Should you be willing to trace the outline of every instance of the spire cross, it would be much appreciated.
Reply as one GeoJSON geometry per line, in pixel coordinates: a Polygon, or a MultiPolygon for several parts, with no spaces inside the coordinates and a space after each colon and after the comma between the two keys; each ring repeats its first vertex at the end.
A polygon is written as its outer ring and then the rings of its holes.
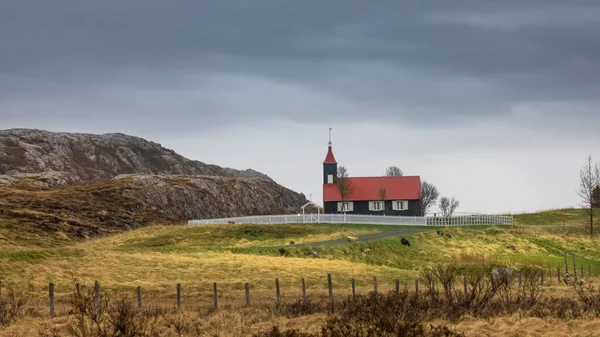
{"type": "Polygon", "coordinates": [[[330,148],[332,144],[331,139],[331,132],[332,128],[330,126],[329,131],[329,146],[330,148]]]}
{"type": "Polygon", "coordinates": [[[309,201],[313,202],[312,201],[312,198],[313,194],[311,193],[307,196],[309,196],[309,201]]]}

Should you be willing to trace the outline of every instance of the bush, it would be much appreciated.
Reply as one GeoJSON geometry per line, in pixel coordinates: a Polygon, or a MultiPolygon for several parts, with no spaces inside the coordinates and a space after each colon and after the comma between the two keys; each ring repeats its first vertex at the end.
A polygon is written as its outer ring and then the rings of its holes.
{"type": "Polygon", "coordinates": [[[303,333],[296,329],[288,330],[287,330],[283,332],[280,330],[278,326],[273,326],[271,330],[266,331],[256,334],[252,335],[255,337],[316,337],[315,335],[311,334],[303,333]]]}
{"type": "Polygon", "coordinates": [[[11,325],[15,321],[23,316],[24,308],[27,303],[29,299],[22,291],[17,291],[10,285],[6,287],[8,296],[2,298],[2,303],[0,303],[0,326],[6,326],[11,325]]]}
{"type": "Polygon", "coordinates": [[[296,301],[286,305],[283,309],[282,313],[288,317],[288,318],[292,317],[296,317],[313,314],[325,311],[325,308],[321,307],[319,304],[314,302],[309,299],[305,301],[303,299],[299,299],[296,301]]]}

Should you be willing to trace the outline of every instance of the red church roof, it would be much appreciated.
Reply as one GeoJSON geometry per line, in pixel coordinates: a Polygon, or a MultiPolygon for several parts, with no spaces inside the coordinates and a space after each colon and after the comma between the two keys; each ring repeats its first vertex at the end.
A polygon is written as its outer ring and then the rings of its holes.
{"type": "MultiPolygon", "coordinates": [[[[344,199],[348,201],[369,201],[381,200],[380,193],[380,188],[386,188],[385,200],[416,200],[420,199],[421,183],[419,176],[412,176],[392,177],[385,176],[381,177],[353,177],[347,178],[351,181],[352,193],[344,199]]],[[[334,201],[341,201],[341,197],[336,184],[323,184],[323,202],[334,201]]]]}
{"type": "Polygon", "coordinates": [[[324,162],[324,164],[337,164],[337,163],[333,154],[331,146],[328,148],[328,152],[324,162]]]}

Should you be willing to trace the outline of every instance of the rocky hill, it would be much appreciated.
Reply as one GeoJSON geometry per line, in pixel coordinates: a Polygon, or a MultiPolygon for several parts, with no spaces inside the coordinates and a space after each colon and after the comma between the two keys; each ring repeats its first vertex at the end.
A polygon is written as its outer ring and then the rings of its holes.
{"type": "Polygon", "coordinates": [[[25,173],[38,173],[48,171],[60,171],[69,173],[75,180],[93,180],[110,179],[117,175],[124,174],[176,174],[255,178],[271,180],[268,176],[251,169],[241,170],[226,168],[187,159],[171,150],[164,148],[159,144],[140,138],[117,133],[99,135],[75,133],[60,133],[27,129],[0,130],[0,174],[25,173]]]}
{"type": "Polygon", "coordinates": [[[19,129],[0,131],[0,246],[20,242],[29,242],[35,245],[50,246],[79,239],[156,224],[185,224],[186,220],[264,214],[296,213],[306,201],[305,196],[281,186],[264,174],[251,170],[236,170],[189,160],[157,144],[140,138],[119,134],[98,135],[63,133],[19,129]]]}
{"type": "Polygon", "coordinates": [[[24,174],[0,176],[0,246],[13,242],[28,242],[38,246],[51,246],[77,239],[85,239],[108,233],[128,230],[150,225],[185,224],[187,219],[196,219],[261,214],[271,214],[295,212],[298,206],[305,202],[304,196],[283,187],[274,182],[261,179],[207,176],[167,176],[135,174],[118,176],[111,180],[99,181],[75,181],[68,174],[57,172],[49,172],[42,174],[24,174]]]}

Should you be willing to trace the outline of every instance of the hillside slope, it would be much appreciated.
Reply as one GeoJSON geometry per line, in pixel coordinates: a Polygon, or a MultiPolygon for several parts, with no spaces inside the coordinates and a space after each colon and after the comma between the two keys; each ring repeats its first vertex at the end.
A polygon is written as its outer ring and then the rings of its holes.
{"type": "Polygon", "coordinates": [[[268,176],[253,170],[235,170],[188,159],[156,143],[139,138],[118,133],[105,134],[59,133],[40,130],[24,129],[0,130],[0,174],[25,173],[38,173],[48,171],[61,171],[69,173],[77,180],[91,180],[110,179],[119,174],[176,174],[255,178],[271,180],[268,176]]]}
{"type": "Polygon", "coordinates": [[[165,224],[184,224],[189,219],[196,219],[245,215],[295,212],[305,201],[304,197],[271,181],[258,179],[205,176],[122,175],[106,181],[74,181],[65,173],[47,173],[39,175],[4,176],[10,185],[0,187],[0,246],[15,246],[30,245],[48,247],[67,244],[73,241],[150,225],[165,224]]]}

